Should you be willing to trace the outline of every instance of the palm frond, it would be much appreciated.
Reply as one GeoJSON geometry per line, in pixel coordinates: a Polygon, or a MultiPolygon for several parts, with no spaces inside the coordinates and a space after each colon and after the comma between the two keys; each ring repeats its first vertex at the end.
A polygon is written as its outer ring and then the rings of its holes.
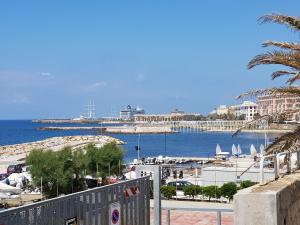
{"type": "Polygon", "coordinates": [[[300,70],[300,53],[292,51],[271,51],[273,52],[269,52],[255,56],[248,64],[248,69],[251,69],[258,65],[271,64],[275,64],[287,66],[292,68],[296,70],[300,70]]]}
{"type": "Polygon", "coordinates": [[[248,98],[261,96],[266,95],[290,95],[299,96],[300,98],[300,87],[294,86],[290,86],[286,87],[272,88],[261,89],[257,89],[251,90],[247,92],[243,93],[236,97],[236,99],[243,99],[248,98]]]}
{"type": "Polygon", "coordinates": [[[270,115],[266,115],[262,116],[259,118],[248,122],[242,127],[236,130],[232,135],[233,136],[235,136],[242,132],[243,130],[248,129],[251,127],[256,126],[263,121],[267,120],[272,116],[270,115]]]}
{"type": "Polygon", "coordinates": [[[253,89],[255,90],[251,90],[247,92],[243,93],[238,96],[234,97],[237,99],[243,99],[248,98],[255,97],[268,94],[270,90],[271,89],[253,89]]]}
{"type": "Polygon", "coordinates": [[[298,73],[290,71],[283,70],[279,70],[279,71],[274,72],[271,74],[272,80],[273,80],[281,76],[286,75],[294,75],[298,73]]]}
{"type": "Polygon", "coordinates": [[[273,95],[283,95],[281,96],[287,95],[291,95],[300,97],[300,87],[294,86],[290,86],[286,87],[272,88],[268,89],[268,94],[273,95]]]}
{"type": "Polygon", "coordinates": [[[292,29],[296,31],[300,31],[300,18],[298,17],[290,16],[282,14],[278,14],[274,13],[273,14],[269,14],[265,15],[260,18],[259,19],[260,22],[263,23],[271,22],[285,25],[292,29]]]}
{"type": "Polygon", "coordinates": [[[295,43],[291,42],[293,43],[285,42],[278,42],[269,40],[265,42],[261,45],[264,47],[274,46],[277,47],[287,49],[298,51],[300,51],[300,43],[295,43]]]}
{"type": "Polygon", "coordinates": [[[294,114],[295,113],[299,113],[300,110],[298,109],[294,109],[296,110],[290,110],[280,113],[272,113],[274,114],[260,116],[260,117],[254,120],[248,122],[242,127],[238,129],[234,132],[232,136],[235,136],[242,132],[242,131],[246,129],[250,129],[254,127],[256,128],[261,122],[268,121],[271,119],[276,121],[283,117],[287,117],[294,114]]]}
{"type": "Polygon", "coordinates": [[[290,85],[291,85],[295,82],[300,79],[300,73],[296,73],[293,77],[289,78],[286,83],[290,85]]]}
{"type": "Polygon", "coordinates": [[[287,133],[276,139],[275,139],[273,143],[266,148],[266,154],[271,154],[281,152],[286,150],[292,152],[297,150],[300,146],[300,127],[297,127],[294,131],[287,133]]]}

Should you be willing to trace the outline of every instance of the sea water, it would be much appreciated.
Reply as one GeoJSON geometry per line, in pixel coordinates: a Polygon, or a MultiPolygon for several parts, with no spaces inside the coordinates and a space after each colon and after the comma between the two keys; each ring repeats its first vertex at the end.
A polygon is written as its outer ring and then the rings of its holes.
{"type": "MultiPolygon", "coordinates": [[[[258,151],[260,145],[265,143],[265,137],[264,133],[242,133],[233,137],[231,132],[198,132],[185,132],[170,134],[141,134],[140,137],[136,134],[106,134],[126,142],[127,144],[123,146],[125,153],[125,160],[128,162],[137,157],[137,153],[135,147],[138,143],[138,139],[140,139],[140,157],[155,157],[159,155],[165,156],[194,157],[212,157],[215,153],[216,144],[220,144],[222,151],[226,151],[231,152],[232,144],[240,144],[243,153],[249,154],[251,143],[255,146],[258,151]]],[[[34,123],[29,120],[2,120],[0,123],[0,145],[7,145],[41,140],[52,137],[78,135],[100,135],[100,131],[88,130],[39,130],[38,128],[49,126],[101,126],[98,124],[73,124],[53,123],[49,124],[45,123],[34,123]]],[[[269,139],[270,140],[274,139],[275,135],[268,135],[269,139]]]]}

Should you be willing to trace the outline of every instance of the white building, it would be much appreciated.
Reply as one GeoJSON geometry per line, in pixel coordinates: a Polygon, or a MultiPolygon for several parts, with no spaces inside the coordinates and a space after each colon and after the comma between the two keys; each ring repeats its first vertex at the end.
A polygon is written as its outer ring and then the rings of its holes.
{"type": "Polygon", "coordinates": [[[225,105],[221,105],[219,106],[209,114],[214,114],[221,115],[228,114],[228,107],[225,105]]]}
{"type": "Polygon", "coordinates": [[[245,101],[240,105],[235,106],[235,108],[236,116],[238,117],[242,115],[244,115],[246,121],[250,121],[254,119],[254,116],[257,112],[258,105],[256,103],[249,101],[245,101]]]}
{"type": "Polygon", "coordinates": [[[134,108],[132,108],[129,104],[127,107],[120,111],[120,118],[123,120],[133,120],[135,115],[140,114],[145,114],[145,113],[144,109],[138,107],[134,108]]]}

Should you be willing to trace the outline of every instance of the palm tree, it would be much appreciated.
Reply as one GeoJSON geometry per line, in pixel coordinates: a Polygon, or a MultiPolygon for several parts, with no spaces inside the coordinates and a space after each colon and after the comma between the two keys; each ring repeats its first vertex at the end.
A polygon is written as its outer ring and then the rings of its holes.
{"type": "MultiPolygon", "coordinates": [[[[300,43],[296,42],[286,42],[266,41],[263,45],[263,47],[274,47],[273,50],[256,56],[249,62],[248,69],[251,69],[259,65],[266,65],[270,64],[277,65],[281,65],[285,67],[285,69],[276,71],[271,74],[271,78],[275,79],[283,76],[287,76],[286,86],[259,90],[253,90],[237,97],[240,98],[251,95],[274,94],[283,96],[288,95],[300,96],[300,87],[292,86],[296,81],[300,80],[300,43]]],[[[293,151],[300,147],[300,126],[291,132],[283,135],[275,140],[271,145],[267,147],[266,152],[268,154],[274,153],[286,150],[293,151]]],[[[300,17],[296,17],[279,14],[269,14],[262,17],[258,20],[262,23],[272,22],[285,25],[296,32],[300,32],[300,17]]],[[[284,115],[288,115],[300,111],[298,110],[292,110],[277,114],[264,116],[248,124],[249,125],[270,117],[277,118],[284,115]]]]}

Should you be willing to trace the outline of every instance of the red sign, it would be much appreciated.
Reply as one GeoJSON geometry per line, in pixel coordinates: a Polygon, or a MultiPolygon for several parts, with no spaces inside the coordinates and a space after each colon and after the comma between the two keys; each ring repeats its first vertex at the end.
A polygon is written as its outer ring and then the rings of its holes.
{"type": "Polygon", "coordinates": [[[125,197],[128,197],[136,195],[140,193],[139,189],[136,185],[136,187],[131,187],[126,189],[125,192],[125,197]]]}

